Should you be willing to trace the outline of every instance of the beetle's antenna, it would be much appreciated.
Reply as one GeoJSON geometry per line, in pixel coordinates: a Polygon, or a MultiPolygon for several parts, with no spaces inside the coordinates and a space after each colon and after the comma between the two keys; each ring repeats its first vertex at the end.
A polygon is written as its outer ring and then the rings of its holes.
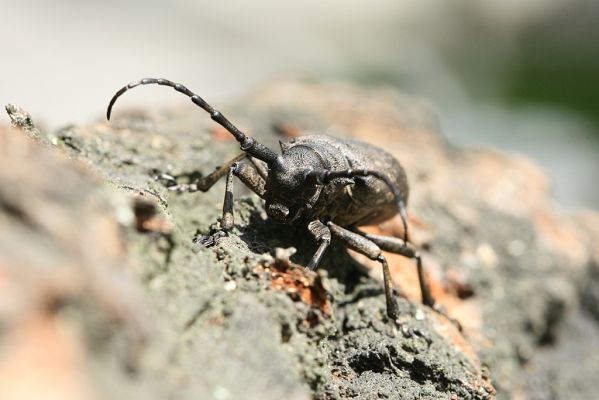
{"type": "Polygon", "coordinates": [[[232,134],[239,143],[242,150],[270,165],[276,160],[277,154],[252,138],[247,136],[234,125],[221,113],[210,105],[198,95],[194,93],[184,86],[165,79],[147,78],[134,82],[130,83],[119,90],[112,98],[107,109],[107,119],[110,120],[112,109],[117,99],[127,91],[141,85],[156,84],[171,87],[177,91],[189,97],[193,103],[209,113],[212,119],[223,127],[232,134]]]}
{"type": "Polygon", "coordinates": [[[395,183],[394,184],[387,175],[377,171],[366,169],[348,169],[340,171],[320,170],[313,170],[308,172],[306,176],[306,182],[316,184],[326,184],[337,178],[350,178],[358,176],[373,176],[384,181],[393,193],[398,204],[400,217],[401,217],[404,232],[403,239],[407,245],[409,239],[407,219],[407,211],[404,199],[400,190],[395,183]]]}

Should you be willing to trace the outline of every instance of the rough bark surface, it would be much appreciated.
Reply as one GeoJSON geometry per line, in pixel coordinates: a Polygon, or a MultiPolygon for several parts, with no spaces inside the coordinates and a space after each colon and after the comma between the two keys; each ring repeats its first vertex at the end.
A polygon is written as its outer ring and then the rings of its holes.
{"type": "MultiPolygon", "coordinates": [[[[411,185],[410,216],[413,242],[422,249],[433,292],[447,312],[464,326],[462,334],[445,318],[420,304],[414,264],[400,256],[388,255],[395,282],[405,297],[398,298],[402,317],[398,325],[387,318],[378,264],[347,253],[333,243],[316,274],[297,267],[306,263],[317,246],[302,227],[292,228],[267,221],[260,200],[236,185],[235,230],[211,249],[193,243],[193,237],[215,229],[225,189],[221,182],[207,193],[179,194],[168,191],[154,176],[166,172],[182,182],[204,175],[240,152],[235,142],[202,111],[192,107],[156,112],[125,112],[127,99],[122,99],[111,121],[47,133],[35,128],[30,116],[14,106],[7,109],[16,129],[0,128],[0,399],[38,398],[317,399],[361,398],[422,399],[592,398],[598,391],[599,341],[599,217],[593,212],[563,213],[553,208],[545,175],[526,159],[489,150],[460,149],[443,140],[429,104],[386,89],[369,90],[343,84],[276,81],[222,111],[249,134],[272,148],[293,135],[322,132],[368,141],[391,152],[405,165],[411,185]]],[[[401,236],[401,223],[393,220],[366,230],[401,236]]],[[[147,92],[164,97],[164,89],[147,92]]]]}

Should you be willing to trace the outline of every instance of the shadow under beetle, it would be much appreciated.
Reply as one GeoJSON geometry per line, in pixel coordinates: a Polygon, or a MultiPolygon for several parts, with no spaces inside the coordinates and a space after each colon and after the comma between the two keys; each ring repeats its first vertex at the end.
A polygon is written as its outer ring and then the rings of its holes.
{"type": "Polygon", "coordinates": [[[318,243],[318,247],[307,267],[312,270],[316,268],[333,237],[351,249],[381,263],[383,269],[384,285],[388,316],[395,321],[399,316],[398,307],[392,292],[392,280],[387,262],[382,253],[382,249],[416,260],[422,300],[425,305],[435,308],[435,303],[425,279],[420,253],[408,241],[406,204],[408,199],[409,187],[404,169],[394,157],[381,149],[363,142],[322,135],[310,135],[280,143],[282,154],[278,154],[243,133],[221,113],[184,86],[165,79],[146,78],[129,84],[118,91],[110,101],[107,111],[108,120],[116,100],[128,90],[141,85],[156,84],[171,87],[189,97],[192,102],[210,114],[211,118],[232,134],[239,143],[243,153],[218,168],[214,172],[191,183],[172,186],[168,189],[184,192],[207,191],[221,178],[226,175],[226,188],[220,229],[211,235],[202,237],[200,243],[209,246],[228,233],[234,226],[233,207],[233,176],[237,177],[248,187],[265,201],[267,215],[274,220],[287,224],[303,224],[318,243]],[[404,228],[403,239],[365,233],[358,226],[381,223],[397,214],[401,216],[404,228]],[[251,163],[241,163],[246,157],[251,163]]]}

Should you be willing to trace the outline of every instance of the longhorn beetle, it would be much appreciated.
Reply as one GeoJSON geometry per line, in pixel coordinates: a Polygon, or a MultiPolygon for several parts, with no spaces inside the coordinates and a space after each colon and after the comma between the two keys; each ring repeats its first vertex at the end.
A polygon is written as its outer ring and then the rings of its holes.
{"type": "Polygon", "coordinates": [[[277,153],[243,133],[222,114],[197,95],[184,86],[165,79],[146,78],[129,84],[119,90],[112,98],[107,109],[108,121],[116,100],[127,91],[140,85],[155,84],[171,87],[190,98],[193,103],[209,113],[212,119],[232,134],[239,143],[243,153],[218,168],[214,172],[191,183],[171,186],[170,189],[182,192],[207,191],[221,178],[226,175],[226,188],[220,229],[211,235],[202,237],[200,242],[206,246],[211,246],[233,228],[233,176],[237,177],[254,192],[265,201],[267,215],[274,220],[287,224],[303,224],[319,245],[306,268],[313,270],[317,268],[325,251],[334,237],[351,249],[381,263],[383,269],[384,285],[388,316],[396,321],[400,313],[392,291],[392,280],[387,262],[381,250],[392,252],[415,260],[417,268],[423,304],[436,309],[435,302],[426,283],[420,254],[408,241],[406,202],[410,193],[405,170],[393,156],[379,148],[363,142],[324,135],[310,135],[280,143],[282,155],[277,153]],[[365,233],[357,228],[363,225],[381,223],[397,214],[401,216],[404,229],[403,239],[365,233]],[[248,157],[250,164],[240,162],[248,157]]]}

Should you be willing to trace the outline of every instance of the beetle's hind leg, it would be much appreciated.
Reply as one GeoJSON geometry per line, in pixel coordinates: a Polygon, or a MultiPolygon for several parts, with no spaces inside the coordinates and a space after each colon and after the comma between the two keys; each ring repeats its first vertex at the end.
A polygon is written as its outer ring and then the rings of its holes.
{"type": "Polygon", "coordinates": [[[399,310],[396,301],[394,297],[392,288],[393,284],[387,261],[383,255],[380,247],[372,241],[356,233],[341,227],[329,221],[328,226],[333,236],[343,242],[347,247],[381,263],[383,270],[383,277],[388,317],[396,321],[399,317],[399,310]]]}

